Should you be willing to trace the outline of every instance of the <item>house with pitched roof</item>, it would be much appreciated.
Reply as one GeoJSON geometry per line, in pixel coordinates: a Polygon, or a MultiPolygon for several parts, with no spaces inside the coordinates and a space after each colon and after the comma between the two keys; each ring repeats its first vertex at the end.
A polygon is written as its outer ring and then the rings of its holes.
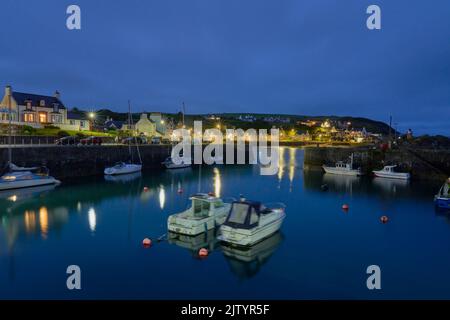
{"type": "Polygon", "coordinates": [[[51,96],[38,94],[13,91],[12,86],[6,86],[4,95],[0,102],[0,123],[9,123],[9,116],[13,125],[28,125],[37,128],[41,128],[47,125],[51,125],[59,127],[64,130],[89,130],[90,126],[87,119],[71,119],[65,106],[61,99],[60,93],[57,91],[51,96]]]}

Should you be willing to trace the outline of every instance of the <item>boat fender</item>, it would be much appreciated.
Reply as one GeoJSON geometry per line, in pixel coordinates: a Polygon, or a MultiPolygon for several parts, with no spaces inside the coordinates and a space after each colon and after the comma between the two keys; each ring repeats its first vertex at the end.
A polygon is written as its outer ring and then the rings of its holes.
{"type": "Polygon", "coordinates": [[[347,204],[343,204],[342,207],[343,210],[345,211],[349,210],[349,205],[347,204]]]}
{"type": "Polygon", "coordinates": [[[144,193],[145,192],[149,191],[149,189],[146,185],[143,189],[144,193]]]}
{"type": "Polygon", "coordinates": [[[151,246],[152,242],[151,239],[147,238],[145,238],[142,242],[143,246],[147,248],[151,246]]]}
{"type": "Polygon", "coordinates": [[[389,218],[385,215],[383,215],[380,219],[380,221],[384,224],[388,222],[389,220],[389,218]]]}
{"type": "Polygon", "coordinates": [[[208,256],[209,253],[207,249],[205,248],[201,248],[198,253],[198,254],[200,257],[204,257],[208,256]]]}

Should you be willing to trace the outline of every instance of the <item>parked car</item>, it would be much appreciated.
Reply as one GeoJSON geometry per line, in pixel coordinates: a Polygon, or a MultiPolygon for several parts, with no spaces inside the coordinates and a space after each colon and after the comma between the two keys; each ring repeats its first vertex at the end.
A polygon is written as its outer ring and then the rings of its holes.
{"type": "Polygon", "coordinates": [[[146,137],[144,136],[140,136],[136,137],[129,137],[122,139],[121,143],[124,144],[135,144],[137,141],[137,144],[147,144],[148,142],[146,137]]]}
{"type": "Polygon", "coordinates": [[[102,138],[100,137],[91,136],[80,140],[80,143],[78,144],[85,145],[101,145],[102,143],[102,138]]]}
{"type": "Polygon", "coordinates": [[[157,136],[153,137],[152,136],[151,143],[152,144],[161,144],[161,137],[157,136]]]}
{"type": "Polygon", "coordinates": [[[58,145],[77,145],[80,141],[80,139],[78,137],[74,136],[67,136],[65,137],[60,138],[56,140],[55,139],[55,144],[58,145]]]}

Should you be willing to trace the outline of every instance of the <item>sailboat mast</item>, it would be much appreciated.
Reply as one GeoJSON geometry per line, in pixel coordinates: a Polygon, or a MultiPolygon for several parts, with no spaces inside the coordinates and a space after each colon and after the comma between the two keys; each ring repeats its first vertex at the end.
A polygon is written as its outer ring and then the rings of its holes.
{"type": "MultiPolygon", "coordinates": [[[[131,123],[132,123],[131,118],[131,104],[129,99],[128,101],[128,110],[129,108],[128,117],[128,127],[129,129],[131,134],[133,134],[132,126],[131,123]]],[[[132,164],[133,161],[133,157],[131,147],[131,142],[129,138],[128,141],[129,153],[131,160],[130,158],[132,164]]]]}
{"type": "MultiPolygon", "coordinates": [[[[134,133],[134,138],[136,146],[138,156],[139,160],[139,162],[142,166],[142,161],[138,144],[137,138],[135,134],[134,133]]],[[[128,100],[129,112],[129,126],[131,130],[132,120],[131,109],[131,105],[130,100],[128,100]]],[[[131,146],[129,143],[129,150],[131,157],[132,155],[131,146]]],[[[132,161],[133,163],[133,158],[132,161]]]]}
{"type": "Polygon", "coordinates": [[[12,115],[11,96],[11,91],[9,91],[8,95],[8,99],[9,117],[9,125],[8,144],[8,166],[10,167],[12,163],[12,115]]]}
{"type": "Polygon", "coordinates": [[[182,115],[182,123],[184,129],[185,126],[185,104],[183,100],[182,107],[183,108],[182,115]]]}

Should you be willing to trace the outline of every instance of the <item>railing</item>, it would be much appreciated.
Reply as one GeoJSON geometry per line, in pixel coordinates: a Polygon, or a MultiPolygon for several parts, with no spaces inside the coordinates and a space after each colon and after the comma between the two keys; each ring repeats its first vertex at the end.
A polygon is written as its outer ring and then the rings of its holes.
{"type": "MultiPolygon", "coordinates": [[[[56,139],[58,139],[58,137],[52,136],[13,136],[12,135],[11,140],[12,145],[45,145],[54,144],[56,139]]],[[[0,135],[0,145],[8,145],[9,137],[7,136],[2,135],[1,137],[0,135]]]]}

